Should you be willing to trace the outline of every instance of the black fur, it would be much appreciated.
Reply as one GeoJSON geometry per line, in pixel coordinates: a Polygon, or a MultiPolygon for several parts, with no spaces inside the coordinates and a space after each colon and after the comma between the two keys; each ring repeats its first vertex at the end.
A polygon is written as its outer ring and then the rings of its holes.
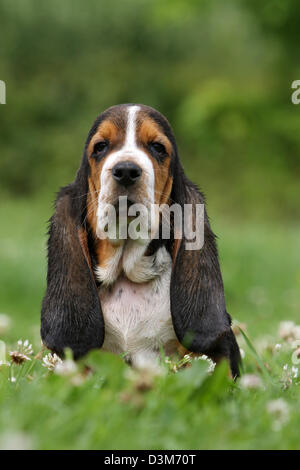
{"type": "Polygon", "coordinates": [[[92,349],[101,347],[104,340],[104,323],[99,299],[96,284],[79,240],[79,229],[85,228],[85,204],[83,200],[87,191],[85,184],[86,179],[84,175],[86,168],[84,160],[75,181],[75,182],[60,191],[57,199],[55,212],[50,221],[48,248],[48,262],[47,289],[42,305],[41,328],[41,336],[44,344],[51,350],[62,356],[65,348],[71,348],[76,360],[92,349]]]}
{"type": "MultiPolygon", "coordinates": [[[[218,253],[214,234],[211,230],[207,214],[205,209],[204,222],[204,244],[201,250],[186,250],[184,236],[180,242],[172,273],[170,290],[171,300],[171,312],[175,331],[179,340],[189,351],[205,354],[215,360],[225,357],[229,360],[233,377],[239,376],[239,368],[241,360],[239,349],[231,327],[231,319],[226,310],[223,283],[218,258],[218,253]]],[[[172,201],[180,204],[183,209],[184,204],[201,204],[205,202],[203,194],[198,190],[196,186],[187,179],[177,158],[175,156],[175,169],[172,196],[172,201]]]]}
{"type": "Polygon", "coordinates": [[[79,228],[87,234],[87,243],[91,264],[94,265],[93,243],[92,236],[88,229],[86,217],[86,198],[88,190],[88,176],[90,170],[86,151],[89,143],[102,120],[108,116],[111,110],[107,110],[96,119],[88,134],[80,167],[73,183],[61,189],[56,200],[55,212],[50,221],[48,245],[48,259],[47,290],[42,304],[41,325],[41,335],[43,343],[51,350],[62,356],[66,347],[72,349],[75,359],[80,358],[92,349],[101,347],[104,340],[105,328],[97,289],[98,285],[89,266],[79,240],[79,228]]]}
{"type": "MultiPolygon", "coordinates": [[[[218,259],[218,253],[214,234],[211,229],[206,211],[205,210],[204,245],[201,250],[189,251],[185,250],[185,242],[184,237],[181,241],[172,273],[170,290],[171,312],[175,332],[179,340],[189,351],[206,354],[216,361],[224,357],[229,360],[233,378],[240,376],[241,355],[235,337],[231,329],[231,317],[226,311],[223,282],[218,259]]],[[[206,203],[204,196],[193,183],[188,180],[180,163],[175,139],[171,128],[167,120],[153,109],[149,114],[160,126],[171,142],[173,147],[173,152],[171,164],[171,171],[173,178],[173,185],[171,195],[171,204],[178,203],[183,208],[184,204],[206,203]]],[[[169,241],[165,244],[173,255],[174,241],[172,246],[169,241]]]]}

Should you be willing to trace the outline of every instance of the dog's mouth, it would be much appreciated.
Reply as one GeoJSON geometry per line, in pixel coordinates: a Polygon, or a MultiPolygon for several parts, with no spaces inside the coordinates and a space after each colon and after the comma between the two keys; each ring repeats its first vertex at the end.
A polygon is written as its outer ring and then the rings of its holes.
{"type": "Polygon", "coordinates": [[[149,216],[149,209],[145,204],[137,202],[132,198],[129,199],[127,196],[119,196],[114,202],[106,203],[102,210],[99,213],[97,225],[97,234],[99,238],[105,237],[114,240],[131,238],[135,240],[140,239],[147,239],[149,232],[149,225],[150,221],[149,216]]]}

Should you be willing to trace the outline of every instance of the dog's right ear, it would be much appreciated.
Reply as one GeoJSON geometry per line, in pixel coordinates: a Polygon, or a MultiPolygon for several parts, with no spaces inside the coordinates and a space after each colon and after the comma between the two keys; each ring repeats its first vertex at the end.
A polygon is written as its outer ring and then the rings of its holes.
{"type": "Polygon", "coordinates": [[[104,323],[96,285],[91,267],[91,263],[88,249],[87,234],[84,225],[80,224],[74,201],[76,197],[75,182],[73,184],[63,189],[57,199],[55,212],[50,222],[48,249],[48,262],[47,289],[42,305],[41,332],[42,340],[46,347],[62,356],[65,348],[71,348],[76,360],[92,349],[101,347],[104,340],[104,323]]]}

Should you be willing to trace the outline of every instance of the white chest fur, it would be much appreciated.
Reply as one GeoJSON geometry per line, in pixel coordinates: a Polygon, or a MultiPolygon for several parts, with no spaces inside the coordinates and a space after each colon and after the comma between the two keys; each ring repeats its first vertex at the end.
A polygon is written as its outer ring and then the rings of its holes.
{"type": "Polygon", "coordinates": [[[170,310],[170,293],[171,259],[168,253],[164,257],[164,268],[160,274],[147,282],[137,283],[130,280],[124,275],[119,276],[112,286],[103,286],[98,289],[105,323],[105,337],[103,349],[118,354],[125,354],[127,359],[136,367],[156,368],[161,346],[168,355],[176,351],[177,340],[173,327],[170,310]]]}

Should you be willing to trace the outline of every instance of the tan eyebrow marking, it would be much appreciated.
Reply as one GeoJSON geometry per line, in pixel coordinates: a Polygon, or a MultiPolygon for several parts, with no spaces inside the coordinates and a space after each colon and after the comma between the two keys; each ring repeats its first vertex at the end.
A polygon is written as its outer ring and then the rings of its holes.
{"type": "Polygon", "coordinates": [[[118,127],[112,120],[108,119],[100,123],[97,130],[93,136],[88,146],[87,150],[89,157],[92,153],[95,144],[103,140],[107,140],[113,144],[121,144],[125,137],[125,130],[118,127]]]}
{"type": "Polygon", "coordinates": [[[137,131],[137,137],[138,141],[144,144],[153,141],[159,142],[164,145],[166,149],[168,154],[170,155],[172,151],[172,145],[168,138],[160,128],[158,124],[154,120],[148,116],[141,115],[139,118],[139,125],[137,131]]]}
{"type": "Polygon", "coordinates": [[[90,174],[88,178],[88,185],[89,189],[87,197],[87,219],[94,233],[96,233],[97,221],[97,215],[96,217],[98,196],[100,189],[100,176],[106,157],[98,162],[95,161],[91,156],[95,143],[105,140],[109,141],[111,144],[115,145],[119,143],[124,135],[111,119],[106,119],[100,123],[88,146],[87,151],[90,167],[90,174]]]}
{"type": "Polygon", "coordinates": [[[139,124],[137,130],[137,141],[145,145],[152,141],[162,143],[165,147],[168,155],[160,163],[147,151],[153,165],[155,176],[155,190],[154,199],[156,204],[162,204],[168,202],[172,186],[173,179],[172,178],[169,171],[171,158],[170,158],[172,151],[172,144],[156,122],[150,117],[144,113],[140,113],[139,118],[139,124]]]}

